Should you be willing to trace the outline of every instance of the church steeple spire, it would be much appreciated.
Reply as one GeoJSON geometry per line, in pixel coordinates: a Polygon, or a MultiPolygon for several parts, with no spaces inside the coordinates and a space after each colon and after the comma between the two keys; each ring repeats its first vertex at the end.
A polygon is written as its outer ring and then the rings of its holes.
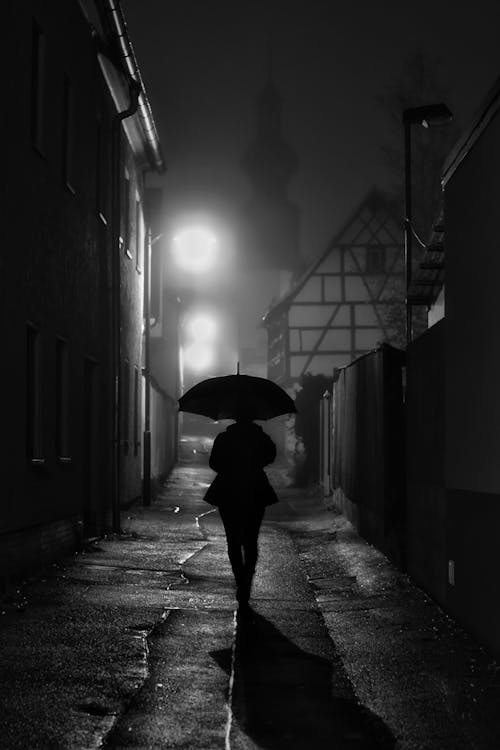
{"type": "Polygon", "coordinates": [[[272,46],[270,41],[267,59],[267,79],[265,85],[258,98],[257,134],[254,140],[244,155],[242,162],[244,168],[254,189],[259,192],[285,197],[288,183],[297,169],[298,160],[295,152],[285,139],[282,130],[282,98],[277,89],[274,78],[272,46]]]}

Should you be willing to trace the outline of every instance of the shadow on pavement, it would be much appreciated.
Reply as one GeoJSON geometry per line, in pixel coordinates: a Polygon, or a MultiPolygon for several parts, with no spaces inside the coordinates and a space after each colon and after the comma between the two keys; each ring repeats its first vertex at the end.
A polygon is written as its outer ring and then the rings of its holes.
{"type": "MultiPolygon", "coordinates": [[[[395,747],[395,739],[382,720],[357,702],[355,696],[338,698],[332,694],[332,681],[334,665],[328,660],[302,650],[286,637],[266,618],[252,611],[251,618],[238,624],[235,644],[234,681],[231,705],[233,717],[238,727],[260,747],[275,750],[318,750],[333,747],[337,750],[388,750],[395,747]]],[[[211,652],[218,664],[230,675],[232,664],[232,649],[211,652]]]]}

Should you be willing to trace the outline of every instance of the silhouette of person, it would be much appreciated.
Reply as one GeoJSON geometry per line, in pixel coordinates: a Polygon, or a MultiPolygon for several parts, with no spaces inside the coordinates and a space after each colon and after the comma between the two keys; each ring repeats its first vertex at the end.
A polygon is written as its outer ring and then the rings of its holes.
{"type": "Polygon", "coordinates": [[[276,494],[270,484],[263,467],[273,462],[276,456],[276,448],[274,443],[261,427],[253,422],[251,416],[241,409],[234,423],[215,438],[209,461],[210,467],[218,473],[203,499],[218,507],[225,531],[228,555],[236,583],[236,597],[241,609],[247,608],[258,556],[258,537],[266,506],[278,502],[276,494]]]}

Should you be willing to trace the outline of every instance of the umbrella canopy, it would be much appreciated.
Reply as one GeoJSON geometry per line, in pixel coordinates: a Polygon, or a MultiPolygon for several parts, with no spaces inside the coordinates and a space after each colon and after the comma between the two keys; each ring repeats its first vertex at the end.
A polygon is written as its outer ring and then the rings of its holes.
{"type": "Polygon", "coordinates": [[[243,413],[253,420],[267,420],[284,414],[296,412],[294,402],[282,388],[270,380],[252,376],[235,374],[226,376],[210,378],[198,383],[185,393],[179,400],[179,410],[205,416],[214,420],[235,419],[243,413]]]}

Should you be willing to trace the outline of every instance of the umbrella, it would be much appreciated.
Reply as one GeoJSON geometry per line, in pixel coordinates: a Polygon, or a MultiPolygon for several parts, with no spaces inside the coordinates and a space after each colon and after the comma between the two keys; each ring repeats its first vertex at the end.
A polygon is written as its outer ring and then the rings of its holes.
{"type": "Polygon", "coordinates": [[[260,420],[267,420],[284,414],[296,412],[294,402],[282,388],[273,382],[264,378],[237,374],[232,375],[209,378],[197,384],[188,390],[179,400],[179,410],[205,416],[214,420],[229,419],[235,419],[243,410],[251,419],[260,420]]]}

